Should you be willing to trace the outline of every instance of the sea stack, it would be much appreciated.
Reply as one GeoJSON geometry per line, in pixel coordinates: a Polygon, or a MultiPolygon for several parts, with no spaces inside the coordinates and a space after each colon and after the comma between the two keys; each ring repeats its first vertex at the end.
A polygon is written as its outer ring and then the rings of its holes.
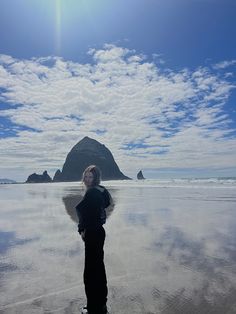
{"type": "Polygon", "coordinates": [[[141,170],[140,170],[137,175],[137,179],[140,180],[141,180],[145,179],[141,170]]]}
{"type": "Polygon", "coordinates": [[[73,147],[67,156],[65,162],[63,166],[62,171],[57,170],[54,176],[53,181],[80,181],[82,177],[83,172],[87,166],[94,164],[98,166],[102,173],[102,180],[121,180],[130,179],[121,172],[112,155],[112,154],[107,147],[97,141],[86,136],[73,147]]]}
{"type": "Polygon", "coordinates": [[[41,175],[34,173],[30,175],[26,181],[26,183],[45,183],[52,182],[52,180],[50,176],[48,175],[47,171],[44,171],[42,175],[41,175]]]}

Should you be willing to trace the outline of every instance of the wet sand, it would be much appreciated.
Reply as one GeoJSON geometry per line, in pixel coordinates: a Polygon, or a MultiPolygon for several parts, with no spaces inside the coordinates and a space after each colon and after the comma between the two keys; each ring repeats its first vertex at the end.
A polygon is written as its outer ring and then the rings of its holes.
{"type": "MultiPolygon", "coordinates": [[[[111,314],[155,313],[168,314],[236,314],[236,222],[235,217],[236,187],[188,186],[150,186],[141,182],[113,184],[108,182],[106,184],[114,198],[115,208],[109,215],[106,225],[105,261],[108,280],[109,294],[108,307],[111,314]]],[[[76,217],[72,208],[83,194],[80,184],[73,183],[53,184],[0,185],[0,313],[22,313],[26,314],[51,313],[79,313],[81,307],[86,302],[82,278],[84,253],[83,243],[77,232],[76,217]]]]}

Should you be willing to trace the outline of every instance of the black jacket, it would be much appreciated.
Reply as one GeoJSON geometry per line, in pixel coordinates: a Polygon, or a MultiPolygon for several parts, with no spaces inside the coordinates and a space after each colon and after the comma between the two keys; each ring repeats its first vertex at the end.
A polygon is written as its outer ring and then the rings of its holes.
{"type": "Polygon", "coordinates": [[[106,214],[105,210],[110,204],[110,195],[105,187],[99,185],[94,187],[88,188],[83,198],[80,203],[76,207],[76,211],[79,219],[78,230],[80,234],[83,230],[88,230],[90,229],[95,230],[101,227],[106,221],[106,214]]]}

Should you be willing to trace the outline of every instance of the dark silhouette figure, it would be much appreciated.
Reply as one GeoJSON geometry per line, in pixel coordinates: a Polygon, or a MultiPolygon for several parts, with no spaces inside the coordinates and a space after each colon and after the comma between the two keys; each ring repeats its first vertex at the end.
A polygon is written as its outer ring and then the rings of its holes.
{"type": "Polygon", "coordinates": [[[85,290],[87,298],[87,303],[88,313],[91,314],[106,313],[107,293],[108,295],[107,282],[104,261],[104,256],[103,247],[105,239],[105,231],[103,227],[102,227],[95,231],[89,231],[85,236],[85,259],[84,278],[85,290]]]}
{"type": "Polygon", "coordinates": [[[100,170],[95,166],[90,166],[83,172],[83,181],[86,187],[86,192],[82,200],[76,207],[77,214],[79,219],[78,230],[85,244],[84,282],[87,301],[87,306],[84,308],[83,313],[93,314],[103,314],[107,313],[107,309],[106,305],[108,292],[106,274],[104,262],[104,253],[103,248],[106,234],[103,225],[106,221],[106,213],[105,208],[110,205],[110,195],[106,188],[100,185],[100,170]]]}

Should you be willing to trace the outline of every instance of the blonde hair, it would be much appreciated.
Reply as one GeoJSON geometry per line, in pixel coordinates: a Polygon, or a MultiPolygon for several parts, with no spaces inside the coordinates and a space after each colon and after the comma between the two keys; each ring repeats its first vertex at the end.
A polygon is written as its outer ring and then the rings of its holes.
{"type": "Polygon", "coordinates": [[[87,167],[84,171],[82,177],[82,182],[84,183],[85,174],[88,172],[91,172],[93,175],[93,180],[92,185],[95,186],[100,184],[101,178],[101,172],[99,168],[95,165],[91,165],[87,167]]]}

